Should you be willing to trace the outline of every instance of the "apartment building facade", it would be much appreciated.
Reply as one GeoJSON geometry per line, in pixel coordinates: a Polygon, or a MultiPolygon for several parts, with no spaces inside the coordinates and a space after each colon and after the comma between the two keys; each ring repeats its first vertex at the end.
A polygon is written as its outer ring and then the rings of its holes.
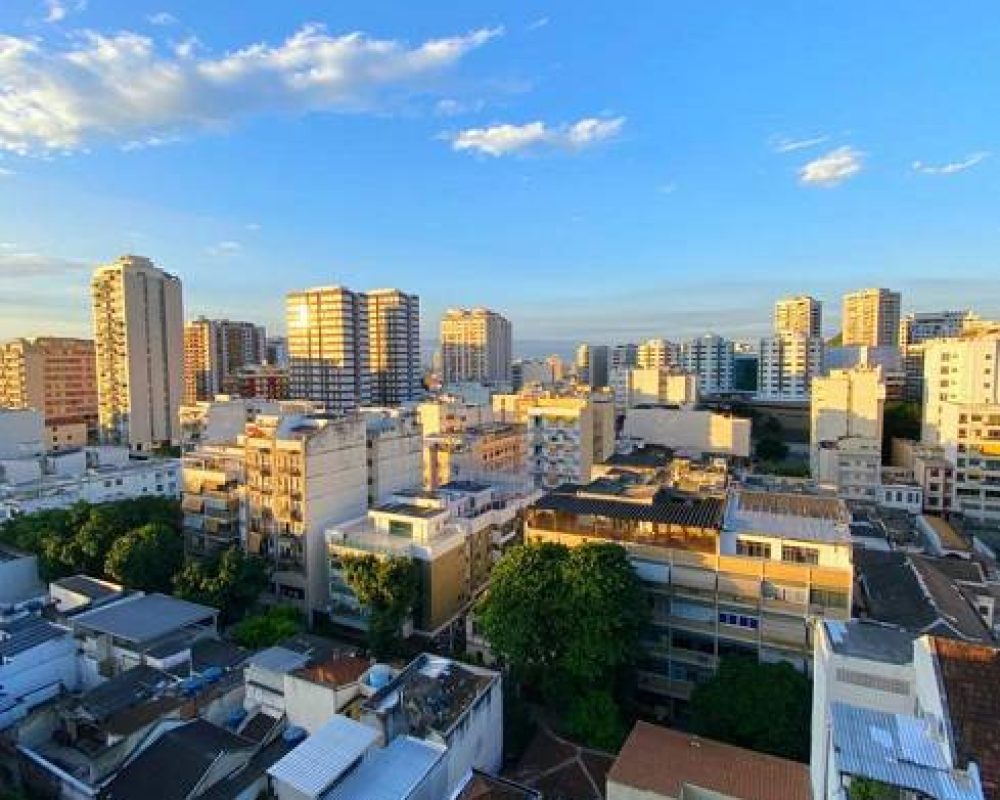
{"type": "Polygon", "coordinates": [[[201,400],[211,400],[218,394],[225,392],[229,380],[243,367],[263,364],[266,359],[266,332],[263,326],[248,322],[200,317],[187,323],[184,328],[184,358],[185,380],[184,403],[191,403],[201,400]]]}
{"type": "Polygon", "coordinates": [[[443,380],[445,384],[476,383],[497,387],[507,386],[511,383],[512,343],[512,327],[510,321],[497,312],[484,308],[454,308],[446,311],[440,323],[440,345],[442,362],[443,380]]]}
{"type": "Polygon", "coordinates": [[[182,286],[179,278],[160,270],[148,259],[127,254],[111,264],[96,268],[91,284],[99,411],[100,438],[108,444],[128,444],[134,451],[149,451],[161,445],[178,445],[177,411],[182,401],[184,382],[182,286]]]}
{"type": "Polygon", "coordinates": [[[942,410],[940,437],[945,458],[954,466],[954,491],[952,507],[966,517],[983,522],[1000,522],[1000,404],[970,404],[946,403],[942,410]]]}
{"type": "Polygon", "coordinates": [[[95,344],[93,340],[61,337],[39,337],[34,339],[17,338],[0,345],[0,407],[19,409],[34,408],[44,416],[46,447],[50,452],[82,447],[97,437],[98,405],[95,344]]]}
{"type": "Polygon", "coordinates": [[[365,293],[367,309],[371,401],[377,405],[394,405],[416,399],[420,391],[421,366],[420,355],[420,316],[418,296],[389,288],[372,290],[365,293]]]}
{"type": "MultiPolygon", "coordinates": [[[[810,408],[810,468],[814,479],[822,483],[837,484],[840,459],[829,455],[843,443],[845,450],[857,451],[867,442],[867,448],[881,448],[885,388],[880,367],[859,367],[846,370],[833,370],[826,376],[813,380],[810,408]]],[[[849,461],[852,456],[843,455],[849,461]]]]}
{"type": "Polygon", "coordinates": [[[722,657],[743,655],[766,661],[787,661],[802,670],[808,669],[811,653],[811,623],[818,617],[844,619],[850,618],[853,572],[848,511],[838,499],[735,490],[726,497],[681,497],[654,487],[634,487],[605,492],[599,487],[585,486],[549,493],[526,511],[525,541],[556,542],[574,546],[590,541],[610,541],[624,546],[649,598],[651,617],[637,671],[640,700],[650,711],[671,714],[680,712],[697,684],[711,677],[722,657]]]}
{"type": "Polygon", "coordinates": [[[764,400],[804,402],[809,400],[813,380],[822,375],[824,364],[824,343],[822,338],[801,333],[785,332],[760,339],[756,398],[764,400]]]}
{"type": "Polygon", "coordinates": [[[681,351],[681,364],[685,372],[693,373],[698,376],[699,393],[703,395],[724,394],[733,391],[734,346],[732,341],[713,334],[707,334],[701,337],[684,342],[681,351]]]}
{"type": "Polygon", "coordinates": [[[843,298],[842,315],[842,346],[867,346],[871,347],[898,346],[901,315],[901,294],[885,288],[869,288],[845,294],[843,298]]]}
{"type": "Polygon", "coordinates": [[[924,375],[921,441],[927,444],[941,444],[942,423],[946,404],[1000,405],[1000,382],[997,372],[1000,367],[1000,327],[993,329],[985,327],[980,331],[968,332],[957,338],[931,340],[924,343],[924,375]]]}
{"type": "Polygon", "coordinates": [[[551,489],[561,483],[589,482],[592,464],[603,461],[614,452],[615,434],[615,412],[613,400],[610,395],[594,395],[579,397],[539,397],[528,400],[524,413],[528,440],[528,471],[538,486],[551,489]]]}
{"type": "Polygon", "coordinates": [[[481,480],[491,475],[513,475],[523,473],[527,459],[527,441],[525,425],[509,423],[489,423],[482,425],[470,425],[459,431],[425,435],[423,443],[423,486],[432,491],[447,483],[458,480],[481,480]]]}
{"type": "Polygon", "coordinates": [[[669,367],[678,365],[680,361],[680,346],[663,338],[653,338],[639,344],[636,357],[636,366],[641,369],[661,367],[669,367]]]}
{"type": "Polygon", "coordinates": [[[779,336],[785,334],[798,335],[813,338],[822,336],[822,302],[810,296],[796,296],[780,299],[775,303],[774,314],[774,333],[779,336]]]}

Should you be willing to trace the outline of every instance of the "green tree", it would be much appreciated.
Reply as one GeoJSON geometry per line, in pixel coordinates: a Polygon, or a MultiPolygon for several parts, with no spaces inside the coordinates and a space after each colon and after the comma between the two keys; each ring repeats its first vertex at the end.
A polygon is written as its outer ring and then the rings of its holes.
{"type": "Polygon", "coordinates": [[[262,559],[245,553],[236,546],[225,550],[214,559],[207,561],[188,560],[174,578],[175,593],[182,598],[220,609],[222,622],[228,624],[241,619],[254,607],[260,595],[267,587],[269,580],[268,567],[262,559]]]}
{"type": "Polygon", "coordinates": [[[883,458],[887,460],[891,457],[891,443],[893,438],[898,438],[918,440],[921,434],[921,411],[919,403],[901,401],[885,402],[883,413],[883,439],[882,444],[883,458]]]}
{"type": "Polygon", "coordinates": [[[690,701],[692,728],[698,734],[743,747],[801,761],[808,761],[811,711],[811,681],[787,663],[766,664],[747,658],[723,659],[717,674],[712,679],[696,687],[690,701]]]}
{"type": "Polygon", "coordinates": [[[370,554],[343,557],[345,580],[367,612],[369,649],[378,657],[390,655],[397,649],[403,624],[412,611],[417,600],[419,591],[419,578],[416,565],[409,559],[397,557],[379,558],[370,554]]]}
{"type": "Polygon", "coordinates": [[[178,572],[183,562],[183,541],[178,532],[163,522],[152,522],[130,531],[115,541],[108,553],[104,571],[126,587],[146,591],[171,592],[174,575],[178,572]]]}
{"type": "Polygon", "coordinates": [[[849,793],[850,800],[898,800],[900,796],[900,791],[873,779],[855,777],[850,780],[849,793]]]}
{"type": "Polygon", "coordinates": [[[788,446],[779,439],[768,436],[759,440],[756,445],[755,450],[755,454],[759,460],[769,462],[779,462],[783,460],[787,457],[789,450],[788,446]]]}
{"type": "Polygon", "coordinates": [[[303,617],[296,609],[286,606],[275,606],[260,614],[247,617],[233,628],[232,637],[239,644],[250,649],[258,649],[273,646],[301,631],[303,627],[303,617]]]}
{"type": "Polygon", "coordinates": [[[591,747],[614,752],[619,750],[625,739],[626,731],[619,708],[610,692],[598,688],[577,695],[571,702],[567,723],[570,733],[591,747]]]}

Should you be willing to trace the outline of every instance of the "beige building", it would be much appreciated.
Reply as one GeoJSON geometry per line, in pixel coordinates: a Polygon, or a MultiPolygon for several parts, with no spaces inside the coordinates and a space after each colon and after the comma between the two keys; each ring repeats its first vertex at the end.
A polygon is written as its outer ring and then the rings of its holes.
{"type": "Polygon", "coordinates": [[[440,323],[440,343],[444,384],[471,382],[495,386],[511,384],[512,340],[512,329],[510,321],[498,313],[485,308],[465,309],[456,308],[447,310],[440,323]]]}
{"type": "Polygon", "coordinates": [[[843,299],[842,322],[842,346],[866,346],[877,347],[898,345],[901,313],[901,294],[884,288],[871,288],[845,294],[843,299]]]}
{"type": "Polygon", "coordinates": [[[759,346],[757,398],[762,400],[785,401],[808,401],[813,380],[822,374],[824,365],[824,343],[821,337],[792,332],[783,332],[760,340],[759,346]]]}
{"type": "Polygon", "coordinates": [[[623,434],[627,437],[640,440],[647,444],[663,446],[687,453],[729,456],[747,459],[750,455],[751,437],[751,420],[705,410],[659,406],[643,406],[629,409],[625,416],[623,434]]]}
{"type": "Polygon", "coordinates": [[[810,627],[814,618],[850,619],[853,576],[850,515],[843,502],[834,498],[735,490],[727,498],[680,495],[654,486],[593,486],[567,487],[547,494],[526,511],[525,541],[557,542],[572,546],[591,541],[612,541],[624,547],[648,594],[651,616],[637,665],[638,699],[650,713],[672,713],[677,702],[687,701],[696,684],[713,675],[722,657],[747,656],[765,661],[787,661],[805,672],[811,656],[810,627]]]}
{"type": "Polygon", "coordinates": [[[366,424],[368,488],[368,504],[373,505],[385,502],[388,497],[398,491],[420,486],[422,479],[423,439],[418,417],[413,411],[395,408],[366,408],[361,412],[366,424]]]}
{"type": "Polygon", "coordinates": [[[56,337],[41,337],[33,339],[16,339],[0,345],[0,407],[20,409],[32,408],[41,412],[44,418],[46,447],[51,452],[82,447],[96,435],[98,416],[95,346],[93,340],[56,337]]]}
{"type": "Polygon", "coordinates": [[[242,540],[242,521],[241,512],[245,486],[245,452],[243,447],[232,444],[204,444],[182,457],[182,528],[185,538],[185,553],[195,557],[211,557],[227,547],[240,545],[242,540]]]}
{"type": "Polygon", "coordinates": [[[264,327],[248,322],[232,321],[227,319],[215,320],[201,317],[185,324],[184,333],[185,404],[203,400],[209,400],[226,391],[229,380],[243,367],[262,364],[266,359],[266,335],[264,327]]]}
{"type": "Polygon", "coordinates": [[[267,560],[273,569],[270,601],[296,605],[306,612],[327,608],[327,558],[323,530],[331,524],[364,515],[368,496],[365,422],[358,414],[335,419],[326,415],[263,416],[248,424],[238,443],[245,449],[246,488],[246,544],[248,551],[267,560]]]}
{"type": "Polygon", "coordinates": [[[822,337],[822,302],[810,296],[796,296],[781,299],[775,303],[774,314],[774,333],[779,336],[784,334],[799,335],[807,337],[822,337]]]}
{"type": "Polygon", "coordinates": [[[923,411],[921,440],[927,444],[941,444],[941,431],[945,406],[951,404],[1000,405],[1000,380],[997,373],[1000,368],[1000,331],[984,325],[980,330],[966,333],[959,337],[926,341],[923,345],[924,352],[923,411]]]}
{"type": "Polygon", "coordinates": [[[366,292],[369,354],[368,365],[370,372],[371,402],[380,405],[393,405],[415,399],[420,391],[421,368],[420,353],[420,317],[418,296],[395,289],[379,289],[366,292]]]}
{"type": "MultiPolygon", "coordinates": [[[[883,411],[885,399],[885,390],[881,369],[877,367],[858,367],[850,370],[832,370],[829,375],[813,381],[810,408],[810,465],[813,478],[824,483],[837,483],[835,476],[822,473],[822,466],[835,464],[828,459],[821,459],[821,451],[835,448],[842,439],[867,439],[881,448],[883,411]]],[[[855,450],[859,445],[855,442],[850,446],[855,450]]]]}
{"type": "Polygon", "coordinates": [[[127,255],[108,265],[97,268],[91,281],[96,357],[100,436],[107,443],[128,444],[133,450],[147,451],[163,445],[177,445],[179,441],[177,415],[184,389],[183,318],[182,286],[179,278],[160,270],[148,258],[127,255]]]}
{"type": "Polygon", "coordinates": [[[481,426],[493,422],[493,411],[489,404],[468,403],[459,397],[447,395],[423,402],[416,407],[422,429],[425,436],[443,433],[458,433],[471,426],[481,426]]]}
{"type": "Polygon", "coordinates": [[[313,400],[331,412],[354,410],[371,402],[367,304],[363,295],[339,286],[329,286],[289,293],[286,298],[286,317],[290,373],[290,394],[292,398],[313,400]]]}
{"type": "Polygon", "coordinates": [[[613,397],[609,394],[596,393],[588,396],[570,397],[544,396],[531,398],[523,408],[524,418],[527,428],[528,470],[539,487],[550,488],[566,483],[589,481],[592,465],[603,461],[614,452],[615,438],[615,411],[613,397]]]}
{"type": "Polygon", "coordinates": [[[648,367],[629,370],[628,407],[648,404],[679,405],[683,406],[698,403],[698,381],[696,375],[679,371],[674,368],[664,367],[648,367]]]}
{"type": "Polygon", "coordinates": [[[680,360],[680,346],[661,338],[654,338],[644,341],[638,345],[636,357],[636,367],[641,369],[669,367],[677,365],[680,360]]]}
{"type": "Polygon", "coordinates": [[[423,480],[425,489],[434,490],[447,483],[458,480],[480,480],[494,474],[514,475],[523,474],[526,464],[527,451],[525,429],[524,425],[503,423],[490,423],[482,425],[469,425],[460,431],[432,434],[424,437],[423,452],[423,480]]]}
{"type": "Polygon", "coordinates": [[[1000,404],[971,404],[945,403],[942,409],[939,435],[945,458],[955,466],[955,476],[953,508],[969,518],[992,523],[1000,522],[1000,404]]]}

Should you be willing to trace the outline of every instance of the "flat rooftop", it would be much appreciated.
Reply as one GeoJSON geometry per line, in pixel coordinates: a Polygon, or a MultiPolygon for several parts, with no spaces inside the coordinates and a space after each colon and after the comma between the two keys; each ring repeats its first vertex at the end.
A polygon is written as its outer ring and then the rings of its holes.
{"type": "Polygon", "coordinates": [[[135,644],[148,642],[190,625],[205,624],[213,620],[218,613],[216,609],[154,592],[134,599],[129,598],[79,615],[74,618],[74,625],[94,632],[107,634],[135,644]]]}
{"type": "Polygon", "coordinates": [[[493,683],[499,680],[498,674],[488,670],[476,670],[444,657],[425,654],[419,656],[390,683],[362,704],[362,710],[384,713],[403,701],[409,733],[422,738],[432,731],[445,736],[493,683]]]}
{"type": "Polygon", "coordinates": [[[416,518],[421,519],[430,519],[448,513],[448,509],[436,507],[427,507],[409,503],[397,502],[389,502],[376,506],[371,510],[375,512],[416,518]]]}
{"type": "Polygon", "coordinates": [[[750,533],[802,541],[842,544],[851,543],[850,525],[851,518],[845,504],[837,498],[787,493],[757,492],[738,490],[730,493],[727,501],[725,515],[725,530],[736,533],[750,533]]]}
{"type": "Polygon", "coordinates": [[[435,766],[444,756],[445,751],[443,747],[406,736],[396,737],[388,746],[377,750],[333,789],[324,796],[323,800],[400,800],[411,797],[435,766]]]}
{"type": "Polygon", "coordinates": [[[903,665],[911,663],[913,659],[913,642],[919,635],[896,627],[860,620],[852,620],[848,622],[828,620],[823,622],[827,637],[833,651],[839,655],[890,664],[903,665]]]}
{"type": "Polygon", "coordinates": [[[650,497],[640,500],[619,496],[588,496],[588,487],[564,486],[540,498],[531,508],[538,511],[548,510],[578,515],[596,516],[614,519],[633,520],[705,528],[720,528],[723,519],[724,501],[720,498],[683,496],[675,495],[667,491],[661,491],[650,497]]]}
{"type": "Polygon", "coordinates": [[[340,715],[335,715],[322,727],[266,770],[272,778],[289,786],[305,797],[315,797],[324,792],[376,743],[379,734],[375,729],[340,715]]]}

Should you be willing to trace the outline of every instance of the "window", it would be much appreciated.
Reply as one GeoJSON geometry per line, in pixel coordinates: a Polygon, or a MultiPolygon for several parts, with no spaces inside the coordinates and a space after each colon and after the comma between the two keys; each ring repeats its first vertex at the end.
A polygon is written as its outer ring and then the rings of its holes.
{"type": "Polygon", "coordinates": [[[736,550],[738,555],[756,558],[771,559],[771,548],[769,543],[744,540],[737,540],[736,550]]]}
{"type": "Polygon", "coordinates": [[[401,520],[390,520],[388,531],[390,535],[408,538],[412,538],[412,526],[410,522],[401,520]]]}
{"type": "Polygon", "coordinates": [[[752,630],[757,630],[759,626],[759,621],[756,617],[729,612],[720,612],[718,616],[720,624],[752,630]]]}
{"type": "Polygon", "coordinates": [[[782,560],[786,562],[805,564],[818,565],[819,561],[819,554],[817,549],[790,545],[784,545],[782,548],[782,560]]]}

